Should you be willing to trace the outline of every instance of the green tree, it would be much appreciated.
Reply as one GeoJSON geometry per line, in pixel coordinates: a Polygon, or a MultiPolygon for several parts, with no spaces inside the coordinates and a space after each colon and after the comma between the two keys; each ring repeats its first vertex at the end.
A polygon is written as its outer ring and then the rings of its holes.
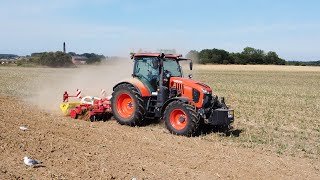
{"type": "Polygon", "coordinates": [[[210,63],[210,61],[212,58],[212,54],[211,54],[209,49],[205,49],[201,51],[200,50],[199,57],[199,63],[201,64],[205,64],[210,63]]]}
{"type": "Polygon", "coordinates": [[[267,53],[265,60],[265,64],[274,64],[279,58],[276,52],[271,51],[267,53]]]}
{"type": "Polygon", "coordinates": [[[233,63],[236,64],[245,64],[243,59],[242,58],[240,53],[230,53],[230,58],[233,65],[233,63]]]}
{"type": "Polygon", "coordinates": [[[252,64],[263,64],[265,60],[264,61],[265,57],[265,54],[263,50],[257,49],[251,47],[247,47],[245,48],[244,49],[241,54],[243,58],[244,58],[246,62],[247,60],[247,63],[252,64]]]}
{"type": "Polygon", "coordinates": [[[216,64],[277,64],[281,65],[286,63],[287,62],[283,59],[279,58],[277,54],[276,53],[271,51],[266,54],[263,50],[250,47],[245,47],[241,53],[230,53],[227,51],[220,49],[204,49],[199,52],[195,51],[191,51],[187,54],[187,58],[192,56],[197,55],[200,64],[211,64],[209,63],[216,64]]]}
{"type": "Polygon", "coordinates": [[[50,53],[45,52],[41,54],[37,61],[38,61],[40,65],[43,65],[51,67],[67,67],[72,65],[71,56],[67,54],[60,51],[56,52],[48,52],[50,53]]]}

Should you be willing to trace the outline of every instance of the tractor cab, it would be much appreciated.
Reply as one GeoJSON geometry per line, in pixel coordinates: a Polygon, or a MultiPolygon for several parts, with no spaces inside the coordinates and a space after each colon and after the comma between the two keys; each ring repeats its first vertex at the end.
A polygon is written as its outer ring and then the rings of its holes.
{"type": "MultiPolygon", "coordinates": [[[[159,86],[160,76],[162,68],[161,68],[158,56],[140,56],[139,54],[133,58],[135,62],[134,65],[133,77],[137,78],[145,84],[150,91],[151,92],[156,92],[159,86]]],[[[170,57],[172,58],[165,58],[163,62],[163,70],[164,82],[163,82],[166,86],[170,85],[168,83],[170,77],[183,77],[183,74],[181,66],[180,67],[179,62],[176,58],[170,57]]]]}

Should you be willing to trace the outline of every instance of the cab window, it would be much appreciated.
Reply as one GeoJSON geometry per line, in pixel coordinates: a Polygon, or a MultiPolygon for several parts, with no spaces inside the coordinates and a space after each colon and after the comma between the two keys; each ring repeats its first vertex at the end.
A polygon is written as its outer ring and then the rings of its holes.
{"type": "Polygon", "coordinates": [[[140,57],[137,59],[135,59],[134,74],[135,78],[136,77],[144,83],[152,92],[156,91],[157,87],[157,79],[159,75],[158,61],[157,57],[140,57]]]}

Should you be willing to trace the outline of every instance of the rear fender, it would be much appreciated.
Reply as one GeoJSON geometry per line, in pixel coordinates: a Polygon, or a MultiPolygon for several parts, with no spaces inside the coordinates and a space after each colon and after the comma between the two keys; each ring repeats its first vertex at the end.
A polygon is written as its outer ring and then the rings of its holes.
{"type": "Polygon", "coordinates": [[[116,87],[122,84],[129,84],[135,87],[138,91],[142,97],[147,97],[151,96],[151,94],[148,88],[139,80],[134,78],[135,79],[131,79],[126,81],[121,82],[117,84],[113,87],[113,91],[114,91],[116,87]]]}

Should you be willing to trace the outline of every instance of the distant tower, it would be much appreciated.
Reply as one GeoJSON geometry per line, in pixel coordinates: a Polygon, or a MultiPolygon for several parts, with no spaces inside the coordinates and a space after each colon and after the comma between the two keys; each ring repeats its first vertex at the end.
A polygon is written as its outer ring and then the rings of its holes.
{"type": "Polygon", "coordinates": [[[63,46],[63,52],[66,53],[66,45],[64,41],[63,46]]]}

